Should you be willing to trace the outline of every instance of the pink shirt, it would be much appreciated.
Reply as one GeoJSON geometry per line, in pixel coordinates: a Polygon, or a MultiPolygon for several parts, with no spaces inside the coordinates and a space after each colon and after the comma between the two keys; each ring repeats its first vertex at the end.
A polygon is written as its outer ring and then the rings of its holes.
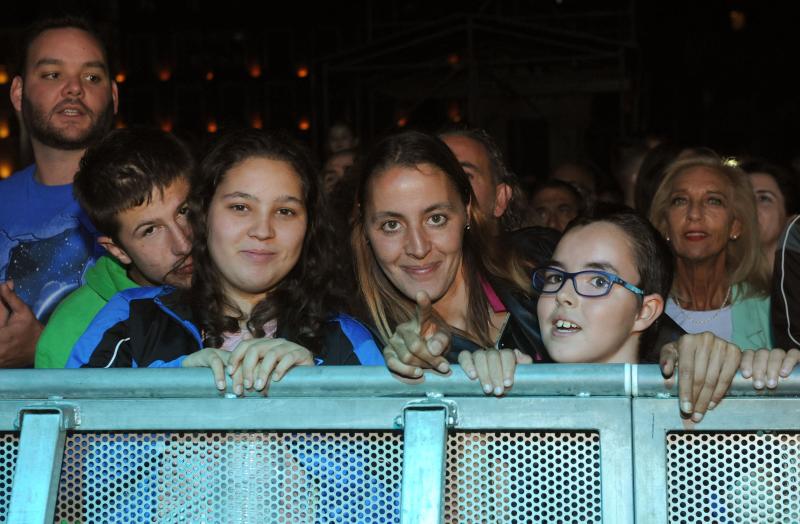
{"type": "MultiPolygon", "coordinates": [[[[221,349],[228,351],[233,351],[240,342],[254,338],[248,329],[243,329],[235,333],[223,333],[224,340],[221,349]]],[[[273,319],[265,323],[263,327],[265,334],[263,338],[274,338],[277,330],[277,319],[273,319]]]]}
{"type": "Polygon", "coordinates": [[[507,312],[507,309],[489,283],[481,277],[481,284],[485,294],[492,308],[495,313],[503,312],[507,312]]]}

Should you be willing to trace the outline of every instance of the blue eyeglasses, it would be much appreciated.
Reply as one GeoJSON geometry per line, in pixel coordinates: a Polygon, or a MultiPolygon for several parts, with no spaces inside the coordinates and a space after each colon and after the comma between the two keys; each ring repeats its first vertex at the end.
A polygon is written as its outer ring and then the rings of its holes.
{"type": "Polygon", "coordinates": [[[534,289],[540,293],[551,294],[559,292],[567,280],[572,280],[574,288],[577,294],[586,297],[601,297],[607,295],[611,291],[613,284],[617,284],[639,296],[645,296],[645,291],[627,282],[614,274],[599,270],[588,270],[571,273],[552,267],[537,268],[533,273],[532,284],[534,289]]]}

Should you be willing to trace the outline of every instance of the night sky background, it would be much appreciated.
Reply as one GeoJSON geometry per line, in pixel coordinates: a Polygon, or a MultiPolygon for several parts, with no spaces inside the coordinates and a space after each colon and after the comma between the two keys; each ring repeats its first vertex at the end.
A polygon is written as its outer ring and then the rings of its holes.
{"type": "MultiPolygon", "coordinates": [[[[287,2],[118,0],[8,3],[0,20],[0,96],[7,98],[23,28],[39,16],[73,13],[91,18],[108,41],[114,75],[120,74],[121,109],[116,126],[157,125],[187,139],[199,152],[224,127],[245,126],[289,129],[312,146],[323,160],[325,131],[334,120],[349,122],[366,146],[373,138],[405,126],[432,131],[457,120],[488,128],[506,150],[512,168],[524,176],[541,177],[559,161],[586,158],[608,173],[619,163],[621,149],[653,136],[680,144],[709,146],[726,155],[760,155],[788,166],[800,153],[800,91],[797,84],[799,6],[788,2],[674,1],[452,1],[394,0],[320,4],[301,1],[287,2]]],[[[10,103],[0,103],[0,171],[7,173],[30,160],[10,103]]]]}

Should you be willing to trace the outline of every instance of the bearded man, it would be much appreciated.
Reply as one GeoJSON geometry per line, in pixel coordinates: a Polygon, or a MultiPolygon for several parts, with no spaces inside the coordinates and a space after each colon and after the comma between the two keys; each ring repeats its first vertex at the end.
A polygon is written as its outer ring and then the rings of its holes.
{"type": "Polygon", "coordinates": [[[72,182],[86,148],[107,134],[118,106],[117,87],[110,75],[106,50],[95,31],[83,19],[63,18],[41,21],[30,28],[25,39],[19,74],[13,80],[10,92],[11,101],[30,136],[35,163],[0,183],[0,328],[0,367],[23,367],[32,365],[36,343],[49,315],[61,299],[81,284],[81,277],[101,252],[95,242],[96,232],[72,196],[72,182]]]}

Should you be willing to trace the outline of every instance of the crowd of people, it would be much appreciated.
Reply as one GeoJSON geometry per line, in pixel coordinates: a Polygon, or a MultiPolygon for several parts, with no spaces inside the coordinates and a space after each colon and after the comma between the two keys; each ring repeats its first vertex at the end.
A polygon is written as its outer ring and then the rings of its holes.
{"type": "Polygon", "coordinates": [[[91,27],[80,19],[47,19],[30,28],[19,70],[11,85],[11,100],[30,135],[35,162],[0,184],[0,367],[210,367],[220,391],[230,375],[236,393],[265,390],[295,365],[386,365],[400,381],[423,382],[426,372],[447,374],[456,363],[488,393],[500,396],[513,386],[516,367],[548,362],[659,363],[665,375],[680,374],[681,410],[697,422],[722,399],[736,371],[753,378],[755,388],[772,387],[791,372],[800,357],[800,227],[796,219],[797,191],[788,172],[758,159],[733,163],[704,148],[655,147],[621,178],[630,182],[618,199],[600,190],[595,168],[582,162],[564,163],[526,194],[491,135],[475,127],[449,127],[436,134],[402,130],[365,146],[343,123],[333,126],[322,170],[308,149],[284,133],[250,129],[224,130],[200,159],[172,134],[146,127],[108,131],[119,102],[105,47],[91,27]]]}

